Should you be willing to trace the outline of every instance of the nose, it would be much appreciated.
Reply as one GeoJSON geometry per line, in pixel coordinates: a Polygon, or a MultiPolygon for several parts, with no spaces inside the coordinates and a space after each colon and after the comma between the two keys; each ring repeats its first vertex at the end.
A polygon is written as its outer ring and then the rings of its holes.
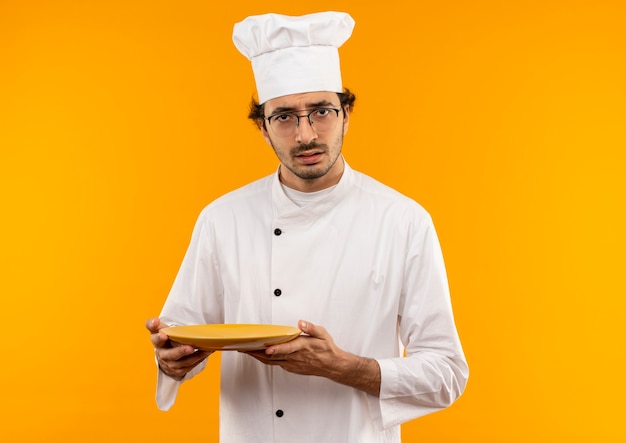
{"type": "Polygon", "coordinates": [[[317,134],[308,117],[309,116],[299,116],[299,123],[296,129],[296,142],[305,144],[309,143],[317,138],[317,134]]]}

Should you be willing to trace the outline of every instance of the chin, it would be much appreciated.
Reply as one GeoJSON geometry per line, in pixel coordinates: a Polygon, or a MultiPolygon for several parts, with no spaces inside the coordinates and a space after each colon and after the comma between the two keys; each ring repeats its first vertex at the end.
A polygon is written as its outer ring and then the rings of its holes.
{"type": "Polygon", "coordinates": [[[313,170],[311,171],[306,171],[300,172],[296,175],[300,178],[306,180],[312,180],[320,178],[326,175],[328,171],[325,171],[313,170]]]}

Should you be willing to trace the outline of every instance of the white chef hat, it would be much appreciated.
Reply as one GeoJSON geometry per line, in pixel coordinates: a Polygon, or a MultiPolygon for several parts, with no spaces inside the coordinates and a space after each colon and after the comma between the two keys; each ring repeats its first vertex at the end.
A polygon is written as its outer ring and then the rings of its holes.
{"type": "Polygon", "coordinates": [[[342,92],[342,85],[338,49],[351,35],[355,22],[349,14],[340,12],[321,12],[300,16],[289,16],[277,14],[267,14],[249,17],[234,25],[233,40],[238,50],[251,61],[260,104],[270,99],[294,93],[322,91],[342,92]]]}

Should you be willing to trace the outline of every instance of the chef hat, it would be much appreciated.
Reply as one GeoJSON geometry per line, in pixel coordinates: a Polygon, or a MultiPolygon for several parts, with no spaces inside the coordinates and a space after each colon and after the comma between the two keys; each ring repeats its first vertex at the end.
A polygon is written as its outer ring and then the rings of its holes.
{"type": "Polygon", "coordinates": [[[233,41],[238,50],[251,61],[257,88],[259,102],[263,103],[270,99],[294,93],[322,91],[343,92],[338,49],[351,35],[355,22],[349,14],[340,12],[321,12],[300,16],[290,16],[275,14],[268,14],[248,17],[234,26],[233,41]]]}

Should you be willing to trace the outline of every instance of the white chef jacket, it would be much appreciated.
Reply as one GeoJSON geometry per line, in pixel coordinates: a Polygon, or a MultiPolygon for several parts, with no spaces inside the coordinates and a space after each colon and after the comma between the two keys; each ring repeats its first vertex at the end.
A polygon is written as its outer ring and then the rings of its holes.
{"type": "MultiPolygon", "coordinates": [[[[339,347],[355,355],[377,359],[382,374],[379,398],[321,377],[291,374],[276,366],[267,366],[240,352],[222,352],[220,403],[220,438],[222,443],[400,442],[400,423],[447,407],[461,395],[468,377],[468,369],[454,322],[443,258],[430,215],[414,201],[346,165],[342,177],[334,190],[318,201],[299,208],[285,195],[276,173],[227,194],[207,206],[198,218],[187,253],[161,313],[161,320],[170,325],[214,323],[257,323],[295,326],[300,318],[325,327],[339,347]]],[[[159,372],[156,399],[160,409],[168,410],[174,402],[180,383],[159,372]]],[[[190,379],[204,368],[202,364],[184,377],[190,379]]]]}

